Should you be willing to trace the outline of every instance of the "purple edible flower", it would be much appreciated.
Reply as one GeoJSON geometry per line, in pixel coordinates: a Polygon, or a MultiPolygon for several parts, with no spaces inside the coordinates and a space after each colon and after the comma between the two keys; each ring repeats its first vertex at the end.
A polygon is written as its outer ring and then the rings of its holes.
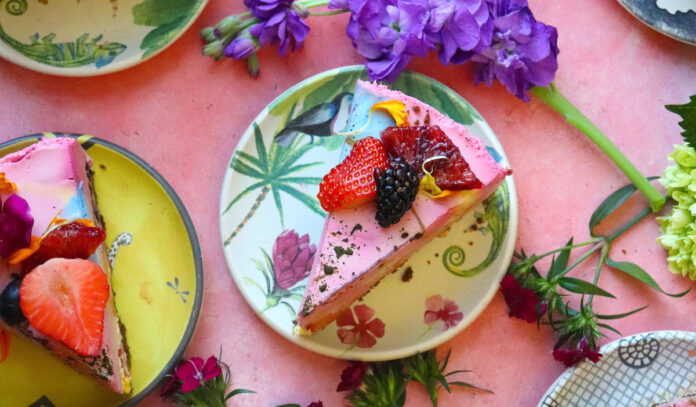
{"type": "Polygon", "coordinates": [[[495,78],[505,85],[509,91],[524,101],[530,101],[527,91],[534,86],[548,86],[553,79],[558,68],[557,57],[559,50],[557,46],[557,29],[536,21],[525,0],[488,0],[490,11],[493,17],[493,33],[490,47],[472,56],[471,60],[476,63],[475,84],[485,82],[489,87],[495,78]]]}
{"type": "Polygon", "coordinates": [[[232,41],[225,49],[224,54],[227,57],[231,57],[238,60],[246,59],[253,55],[259,49],[259,45],[254,40],[247,36],[239,36],[232,41]]]}
{"type": "Polygon", "coordinates": [[[25,248],[29,246],[31,242],[31,232],[34,222],[29,206],[26,200],[15,194],[11,194],[3,203],[0,198],[0,258],[5,257],[17,250],[25,248]]]}
{"type": "Polygon", "coordinates": [[[431,0],[429,4],[431,8],[427,31],[433,42],[439,44],[438,55],[441,62],[446,65],[450,63],[459,64],[465,62],[476,52],[482,51],[490,46],[493,23],[486,0],[431,0]]]}
{"type": "Polygon", "coordinates": [[[316,246],[308,244],[310,241],[308,233],[301,237],[293,230],[286,230],[277,237],[272,250],[273,266],[277,287],[283,290],[287,290],[303,279],[307,277],[311,268],[316,250],[316,246]]]}
{"type": "Polygon", "coordinates": [[[351,17],[346,32],[351,39],[355,48],[365,59],[368,75],[371,80],[385,80],[392,83],[414,56],[426,56],[429,50],[435,49],[435,44],[425,31],[429,16],[428,4],[427,0],[332,0],[329,4],[330,9],[350,9],[351,17]]]}
{"type": "Polygon", "coordinates": [[[304,41],[310,30],[309,26],[302,20],[309,15],[301,15],[298,11],[294,9],[292,0],[244,0],[245,5],[250,9],[252,13],[260,22],[249,29],[249,33],[258,39],[260,46],[279,44],[278,52],[283,57],[286,53],[291,46],[293,51],[302,47],[304,41]]]}

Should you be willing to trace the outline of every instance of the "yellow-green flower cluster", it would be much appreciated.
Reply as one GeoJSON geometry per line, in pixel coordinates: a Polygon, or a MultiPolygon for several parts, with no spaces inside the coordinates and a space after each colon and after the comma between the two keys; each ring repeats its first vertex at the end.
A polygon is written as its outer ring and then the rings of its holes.
{"type": "Polygon", "coordinates": [[[668,157],[677,164],[666,168],[660,181],[664,186],[668,195],[675,201],[671,214],[657,218],[663,234],[656,241],[668,250],[668,256],[669,268],[671,272],[687,276],[692,280],[696,280],[696,150],[687,145],[675,145],[675,149],[668,157]]]}

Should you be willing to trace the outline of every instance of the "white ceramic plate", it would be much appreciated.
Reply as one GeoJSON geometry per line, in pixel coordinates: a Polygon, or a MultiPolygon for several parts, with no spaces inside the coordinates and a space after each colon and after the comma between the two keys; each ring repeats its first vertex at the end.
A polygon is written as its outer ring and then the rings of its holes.
{"type": "MultiPolygon", "coordinates": [[[[299,275],[275,265],[273,250],[277,237],[287,230],[295,231],[300,236],[308,234],[309,244],[318,244],[325,216],[316,198],[319,183],[324,175],[340,161],[341,136],[330,136],[329,123],[345,122],[356,79],[365,77],[364,69],[359,65],[325,72],[305,80],[284,93],[261,112],[243,136],[233,156],[225,177],[221,197],[220,226],[226,259],[237,286],[249,304],[266,323],[284,337],[301,346],[329,356],[358,360],[386,360],[402,357],[432,348],[450,339],[472,322],[483,310],[496,292],[512,256],[517,231],[517,199],[512,177],[489,199],[452,227],[445,237],[436,238],[352,307],[354,313],[384,322],[384,335],[369,330],[363,334],[372,336],[373,346],[362,348],[340,342],[335,321],[317,334],[306,337],[292,336],[293,323],[304,289],[305,278],[300,274],[312,264],[296,265],[299,275]],[[302,132],[295,133],[287,148],[273,141],[279,133],[287,135],[290,128],[299,129],[307,111],[323,114],[327,125],[322,129],[304,129],[315,137],[302,132]],[[448,316],[449,328],[442,320],[426,325],[424,318],[428,306],[440,309],[449,300],[456,306],[448,316]],[[406,271],[409,267],[413,272],[411,278],[406,271]]],[[[470,132],[484,141],[494,157],[509,166],[501,146],[488,125],[468,103],[449,88],[427,77],[406,71],[391,87],[418,98],[466,125],[470,132]]],[[[288,232],[279,239],[288,244],[294,243],[288,232]]]]}
{"type": "Polygon", "coordinates": [[[646,407],[678,397],[696,392],[696,333],[681,331],[656,331],[631,336],[614,341],[602,347],[600,351],[603,355],[597,364],[585,361],[572,368],[567,369],[553,384],[539,402],[538,407],[573,407],[598,406],[646,407]]]}
{"type": "Polygon", "coordinates": [[[200,14],[208,0],[0,0],[0,57],[35,71],[62,76],[91,76],[115,72],[135,65],[159,53],[184,33],[200,14]]]}

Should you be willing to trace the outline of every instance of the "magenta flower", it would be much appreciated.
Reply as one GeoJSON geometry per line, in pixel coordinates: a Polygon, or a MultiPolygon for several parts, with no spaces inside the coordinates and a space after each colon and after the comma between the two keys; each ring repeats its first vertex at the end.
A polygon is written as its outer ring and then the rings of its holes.
{"type": "Polygon", "coordinates": [[[489,86],[496,77],[513,94],[525,101],[530,101],[527,91],[535,86],[548,86],[553,79],[558,68],[557,57],[559,50],[557,46],[557,29],[536,21],[525,0],[488,0],[490,11],[493,17],[493,30],[490,47],[478,53],[471,58],[476,64],[475,84],[484,82],[489,86]]]}
{"type": "Polygon", "coordinates": [[[172,396],[175,392],[179,390],[180,384],[175,374],[173,375],[172,374],[165,376],[168,378],[166,382],[161,391],[160,396],[165,399],[172,396]]]}
{"type": "Polygon", "coordinates": [[[212,356],[204,362],[202,358],[198,357],[191,358],[180,365],[176,371],[176,377],[182,382],[181,389],[183,393],[188,393],[196,389],[206,381],[213,379],[220,375],[222,371],[216,357],[212,356]]]}
{"type": "Polygon", "coordinates": [[[323,407],[323,402],[320,400],[315,402],[310,403],[307,407],[323,407]]]}
{"type": "Polygon", "coordinates": [[[500,287],[509,310],[509,316],[518,318],[530,323],[534,323],[547,311],[547,304],[541,302],[540,298],[531,290],[523,287],[516,281],[512,275],[508,274],[504,278],[500,283],[500,287]]]}
{"type": "Polygon", "coordinates": [[[445,299],[440,295],[435,295],[426,299],[426,310],[424,314],[424,323],[428,325],[434,324],[436,321],[440,320],[444,322],[444,327],[443,331],[455,326],[463,319],[463,312],[458,312],[459,308],[455,302],[449,299],[445,299]]]}
{"type": "Polygon", "coordinates": [[[341,374],[341,381],[337,387],[336,392],[351,391],[361,386],[365,375],[369,367],[369,363],[358,361],[351,361],[349,367],[345,368],[341,374]]]}
{"type": "Polygon", "coordinates": [[[588,343],[586,338],[583,338],[578,344],[575,349],[569,349],[557,348],[553,350],[553,356],[555,360],[563,363],[567,367],[573,366],[587,358],[594,363],[598,362],[603,355],[597,351],[597,348],[593,349],[589,348],[588,343]]]}
{"type": "Polygon", "coordinates": [[[308,244],[310,240],[308,233],[300,237],[294,230],[286,230],[277,237],[272,250],[273,270],[277,287],[283,290],[287,290],[303,279],[307,277],[310,272],[317,246],[308,244]]]}
{"type": "Polygon", "coordinates": [[[345,310],[341,313],[337,319],[337,324],[339,328],[337,334],[342,344],[355,345],[360,348],[369,348],[373,346],[377,343],[377,338],[382,338],[385,333],[385,324],[378,318],[374,318],[376,312],[367,305],[361,304],[345,310]],[[349,329],[344,327],[353,327],[349,329]]]}
{"type": "Polygon", "coordinates": [[[15,194],[11,194],[3,203],[0,198],[0,258],[5,257],[17,250],[25,248],[29,246],[31,241],[31,232],[34,222],[29,206],[26,200],[15,194]]]}

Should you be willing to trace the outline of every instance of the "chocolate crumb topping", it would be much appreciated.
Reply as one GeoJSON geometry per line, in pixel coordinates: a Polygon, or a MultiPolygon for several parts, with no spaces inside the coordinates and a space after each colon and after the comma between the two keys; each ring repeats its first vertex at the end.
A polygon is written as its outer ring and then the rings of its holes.
{"type": "Polygon", "coordinates": [[[354,254],[353,250],[350,248],[346,248],[339,246],[335,246],[334,249],[336,256],[337,259],[344,255],[348,255],[349,256],[354,254]]]}
{"type": "Polygon", "coordinates": [[[321,292],[325,292],[327,288],[327,284],[325,283],[319,286],[319,291],[321,292]]]}
{"type": "Polygon", "coordinates": [[[405,232],[401,234],[401,238],[404,239],[405,239],[409,236],[408,232],[405,232]]]}
{"type": "Polygon", "coordinates": [[[350,233],[350,235],[354,235],[352,234],[357,231],[362,231],[363,229],[362,225],[358,223],[352,229],[350,233]]]}
{"type": "Polygon", "coordinates": [[[335,272],[337,268],[326,264],[323,265],[323,270],[326,275],[331,275],[335,272]]]}
{"type": "Polygon", "coordinates": [[[411,266],[407,267],[402,275],[402,278],[401,278],[403,282],[407,282],[411,280],[413,276],[413,270],[411,266]]]}
{"type": "Polygon", "coordinates": [[[416,233],[413,237],[413,239],[420,239],[423,235],[423,234],[419,232],[420,233],[416,233]]]}
{"type": "Polygon", "coordinates": [[[413,106],[412,109],[415,113],[420,113],[420,107],[416,105],[417,106],[413,106]]]}

